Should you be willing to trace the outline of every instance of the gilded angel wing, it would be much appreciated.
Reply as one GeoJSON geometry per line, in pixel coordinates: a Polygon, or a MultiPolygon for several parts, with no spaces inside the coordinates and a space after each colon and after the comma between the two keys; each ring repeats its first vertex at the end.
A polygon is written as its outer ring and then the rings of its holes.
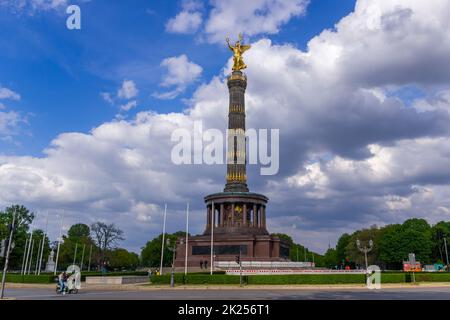
{"type": "Polygon", "coordinates": [[[241,45],[240,48],[242,53],[243,53],[251,48],[251,45],[241,45]]]}

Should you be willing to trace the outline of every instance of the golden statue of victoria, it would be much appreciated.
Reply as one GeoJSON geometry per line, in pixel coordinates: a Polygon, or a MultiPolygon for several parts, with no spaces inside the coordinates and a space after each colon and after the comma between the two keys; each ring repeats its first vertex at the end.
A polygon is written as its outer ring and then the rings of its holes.
{"type": "Polygon", "coordinates": [[[239,34],[239,39],[235,44],[235,46],[230,45],[230,41],[228,37],[226,39],[229,49],[234,53],[233,60],[234,61],[232,70],[234,71],[238,71],[247,68],[247,67],[243,60],[243,53],[251,48],[251,46],[249,45],[245,45],[241,43],[243,40],[242,34],[239,34]]]}

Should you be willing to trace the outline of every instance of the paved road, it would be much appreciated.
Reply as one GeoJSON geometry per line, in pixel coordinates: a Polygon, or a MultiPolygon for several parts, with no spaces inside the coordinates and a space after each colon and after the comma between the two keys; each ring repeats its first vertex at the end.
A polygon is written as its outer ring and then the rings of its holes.
{"type": "Polygon", "coordinates": [[[19,300],[57,300],[61,299],[66,300],[182,300],[186,299],[199,300],[226,299],[224,300],[265,300],[269,299],[280,300],[368,300],[402,300],[406,299],[417,300],[450,300],[450,287],[434,287],[432,288],[411,288],[374,290],[362,289],[340,289],[336,290],[332,289],[275,289],[253,290],[244,289],[238,290],[197,290],[188,289],[180,290],[169,290],[171,289],[144,291],[143,290],[135,291],[115,291],[83,290],[79,293],[75,295],[56,295],[53,290],[40,288],[6,288],[5,297],[13,297],[19,300]]]}

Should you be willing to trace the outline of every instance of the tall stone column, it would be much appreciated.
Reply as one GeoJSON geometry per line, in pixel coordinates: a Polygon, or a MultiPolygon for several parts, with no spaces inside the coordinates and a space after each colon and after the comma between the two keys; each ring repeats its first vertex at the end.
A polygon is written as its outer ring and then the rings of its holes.
{"type": "Polygon", "coordinates": [[[247,226],[247,205],[245,204],[243,204],[243,226],[247,226]]]}
{"type": "Polygon", "coordinates": [[[245,92],[247,85],[247,77],[240,71],[233,71],[231,75],[228,77],[229,99],[229,107],[228,124],[229,134],[227,144],[227,180],[224,191],[227,192],[248,192],[246,172],[246,149],[245,126],[245,92]]]}
{"type": "Polygon", "coordinates": [[[255,203],[253,206],[253,227],[257,227],[257,207],[255,203]]]}

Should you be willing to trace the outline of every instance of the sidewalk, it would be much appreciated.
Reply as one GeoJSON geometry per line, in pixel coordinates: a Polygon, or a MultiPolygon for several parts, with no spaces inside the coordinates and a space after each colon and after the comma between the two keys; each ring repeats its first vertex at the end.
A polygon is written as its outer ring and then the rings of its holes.
{"type": "MultiPolygon", "coordinates": [[[[168,285],[133,284],[121,285],[95,285],[82,283],[82,290],[97,291],[106,291],[110,290],[115,291],[146,291],[169,290],[321,290],[328,291],[356,289],[367,290],[366,286],[362,284],[350,284],[328,285],[248,285],[241,287],[238,285],[179,285],[172,288],[168,285]]],[[[448,282],[441,283],[435,282],[423,282],[414,284],[413,283],[391,284],[382,284],[382,289],[421,288],[429,288],[446,287],[450,289],[450,283],[448,282]]],[[[55,284],[29,284],[7,283],[5,288],[32,288],[55,289],[55,284]]]]}

